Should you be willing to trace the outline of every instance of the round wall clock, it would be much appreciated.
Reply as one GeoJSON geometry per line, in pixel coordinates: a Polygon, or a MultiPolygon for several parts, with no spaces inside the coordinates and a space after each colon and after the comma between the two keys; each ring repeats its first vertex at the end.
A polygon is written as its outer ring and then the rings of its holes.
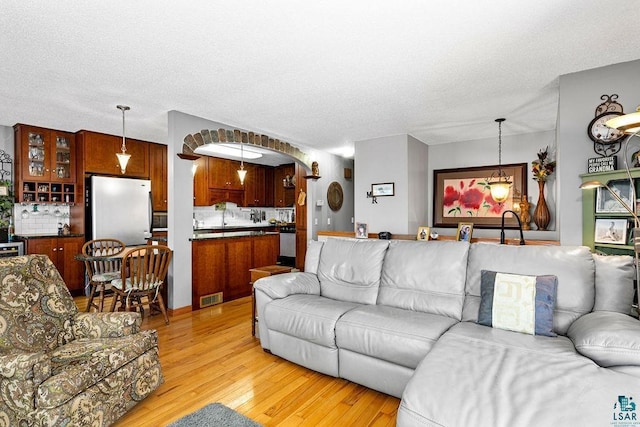
{"type": "Polygon", "coordinates": [[[333,211],[339,211],[343,203],[343,191],[341,185],[337,182],[333,181],[329,186],[327,192],[327,199],[329,207],[333,211]]]}
{"type": "Polygon", "coordinates": [[[613,144],[621,140],[625,136],[624,132],[607,127],[605,124],[608,120],[625,113],[614,111],[609,111],[598,115],[589,123],[587,131],[588,135],[593,142],[601,144],[613,144]]]}

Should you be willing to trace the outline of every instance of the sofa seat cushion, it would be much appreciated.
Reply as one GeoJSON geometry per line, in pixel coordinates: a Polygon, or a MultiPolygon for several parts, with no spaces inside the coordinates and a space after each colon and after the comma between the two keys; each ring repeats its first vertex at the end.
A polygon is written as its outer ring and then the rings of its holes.
{"type": "Polygon", "coordinates": [[[414,369],[429,351],[441,335],[454,324],[459,323],[454,319],[443,316],[379,305],[374,306],[363,306],[347,312],[338,322],[336,329],[336,341],[339,348],[359,353],[409,368],[414,369]]]}
{"type": "Polygon", "coordinates": [[[143,331],[137,334],[118,338],[80,339],[59,347],[50,354],[52,375],[38,387],[36,402],[37,408],[54,408],[63,404],[75,396],[154,347],[157,347],[157,336],[156,331],[143,331]]]}
{"type": "Polygon", "coordinates": [[[320,345],[331,348],[336,348],[335,333],[336,323],[343,314],[361,305],[354,303],[335,300],[315,295],[296,294],[282,299],[272,301],[265,306],[264,313],[265,323],[269,329],[320,345]]]}
{"type": "Polygon", "coordinates": [[[463,322],[453,327],[443,335],[419,365],[404,391],[398,415],[398,426],[420,425],[455,426],[493,426],[498,427],[570,425],[610,425],[620,395],[632,396],[637,390],[637,378],[603,368],[577,353],[567,337],[551,337],[528,335],[496,329],[472,323],[463,322]]]}

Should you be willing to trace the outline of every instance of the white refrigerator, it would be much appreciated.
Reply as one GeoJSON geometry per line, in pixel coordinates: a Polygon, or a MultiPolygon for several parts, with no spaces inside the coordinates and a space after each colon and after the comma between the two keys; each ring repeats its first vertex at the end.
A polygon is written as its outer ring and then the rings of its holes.
{"type": "Polygon", "coordinates": [[[151,184],[150,180],[96,176],[92,176],[88,183],[87,202],[91,208],[85,211],[92,213],[89,219],[92,239],[105,238],[115,238],[124,242],[127,246],[144,245],[151,234],[152,205],[151,200],[151,184]]]}

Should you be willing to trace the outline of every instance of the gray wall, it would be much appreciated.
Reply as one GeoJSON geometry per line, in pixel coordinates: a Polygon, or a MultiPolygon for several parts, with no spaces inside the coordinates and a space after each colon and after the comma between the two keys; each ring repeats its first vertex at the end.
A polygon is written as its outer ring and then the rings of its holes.
{"type": "MultiPolygon", "coordinates": [[[[429,167],[428,176],[429,182],[424,189],[428,192],[429,224],[433,224],[433,171],[440,169],[460,168],[476,166],[498,165],[498,129],[496,124],[496,137],[492,138],[429,146],[429,167]]],[[[538,187],[537,182],[533,180],[530,169],[531,162],[537,158],[537,152],[549,145],[550,152],[555,152],[555,131],[505,136],[504,132],[508,130],[510,125],[508,116],[507,121],[503,123],[502,152],[502,164],[519,163],[527,163],[527,192],[532,205],[530,211],[532,215],[538,199],[538,187]]],[[[559,224],[557,220],[556,189],[559,184],[558,174],[554,174],[547,182],[545,189],[545,198],[549,207],[552,219],[547,231],[540,231],[532,230],[525,233],[525,238],[542,239],[558,239],[558,232],[559,224]]],[[[474,229],[473,235],[477,237],[499,237],[499,230],[493,229],[474,229]]],[[[456,235],[457,228],[435,228],[438,233],[444,235],[456,235]]],[[[518,232],[507,230],[506,237],[516,237],[518,232]]],[[[532,228],[536,229],[535,225],[531,223],[532,228]]]]}
{"type": "MultiPolygon", "coordinates": [[[[634,112],[640,103],[640,60],[633,61],[561,76],[560,81],[560,96],[557,135],[559,151],[558,161],[560,165],[558,169],[558,177],[562,185],[559,190],[559,220],[562,225],[560,232],[560,239],[563,244],[573,245],[582,243],[582,195],[579,186],[581,182],[579,175],[587,172],[587,159],[598,156],[593,150],[593,144],[587,135],[587,126],[595,115],[595,108],[601,103],[600,96],[605,95],[619,94],[618,102],[623,105],[625,113],[634,112]]],[[[634,138],[629,147],[629,153],[637,152],[640,145],[640,138],[634,138]]],[[[618,155],[618,168],[623,169],[622,151],[618,155]]],[[[633,164],[629,158],[629,164],[633,164]]]]}

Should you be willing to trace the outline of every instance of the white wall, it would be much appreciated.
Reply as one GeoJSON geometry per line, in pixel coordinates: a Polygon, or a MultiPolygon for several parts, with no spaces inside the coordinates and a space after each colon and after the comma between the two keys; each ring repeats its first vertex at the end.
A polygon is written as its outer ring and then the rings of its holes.
{"type": "MultiPolygon", "coordinates": [[[[433,225],[433,171],[440,169],[462,168],[466,167],[498,165],[498,130],[496,125],[496,137],[492,138],[429,146],[429,182],[426,188],[428,194],[429,216],[429,225],[433,225]]],[[[555,131],[506,136],[504,132],[509,126],[508,118],[503,124],[502,151],[502,164],[519,163],[527,163],[527,193],[532,205],[530,210],[532,215],[538,199],[538,183],[532,179],[531,170],[531,162],[537,158],[537,152],[547,146],[555,154],[555,131]]],[[[558,239],[558,235],[556,215],[556,190],[558,183],[558,177],[555,173],[547,183],[545,190],[545,198],[549,207],[552,219],[547,231],[529,231],[525,233],[525,238],[544,239],[558,239]]],[[[499,229],[474,229],[473,235],[477,237],[499,237],[499,229]]],[[[456,235],[457,228],[435,228],[440,235],[456,235]]],[[[505,235],[509,238],[518,236],[518,231],[507,230],[505,235]]],[[[536,228],[532,221],[532,229],[536,228]]]]}
{"type": "MultiPolygon", "coordinates": [[[[638,82],[640,75],[640,60],[560,76],[560,97],[557,135],[559,151],[558,179],[562,184],[559,191],[559,220],[562,225],[560,236],[561,244],[582,244],[582,193],[579,187],[581,180],[579,175],[587,172],[587,159],[599,156],[593,151],[593,143],[587,135],[587,126],[595,115],[595,108],[603,101],[599,98],[603,95],[619,94],[618,102],[623,105],[625,114],[633,112],[640,103],[640,86],[638,82]]],[[[640,148],[640,138],[634,138],[629,148],[629,155],[640,148]]],[[[622,151],[618,155],[618,169],[624,169],[622,151]]],[[[633,164],[629,158],[629,165],[633,164]]]]}

